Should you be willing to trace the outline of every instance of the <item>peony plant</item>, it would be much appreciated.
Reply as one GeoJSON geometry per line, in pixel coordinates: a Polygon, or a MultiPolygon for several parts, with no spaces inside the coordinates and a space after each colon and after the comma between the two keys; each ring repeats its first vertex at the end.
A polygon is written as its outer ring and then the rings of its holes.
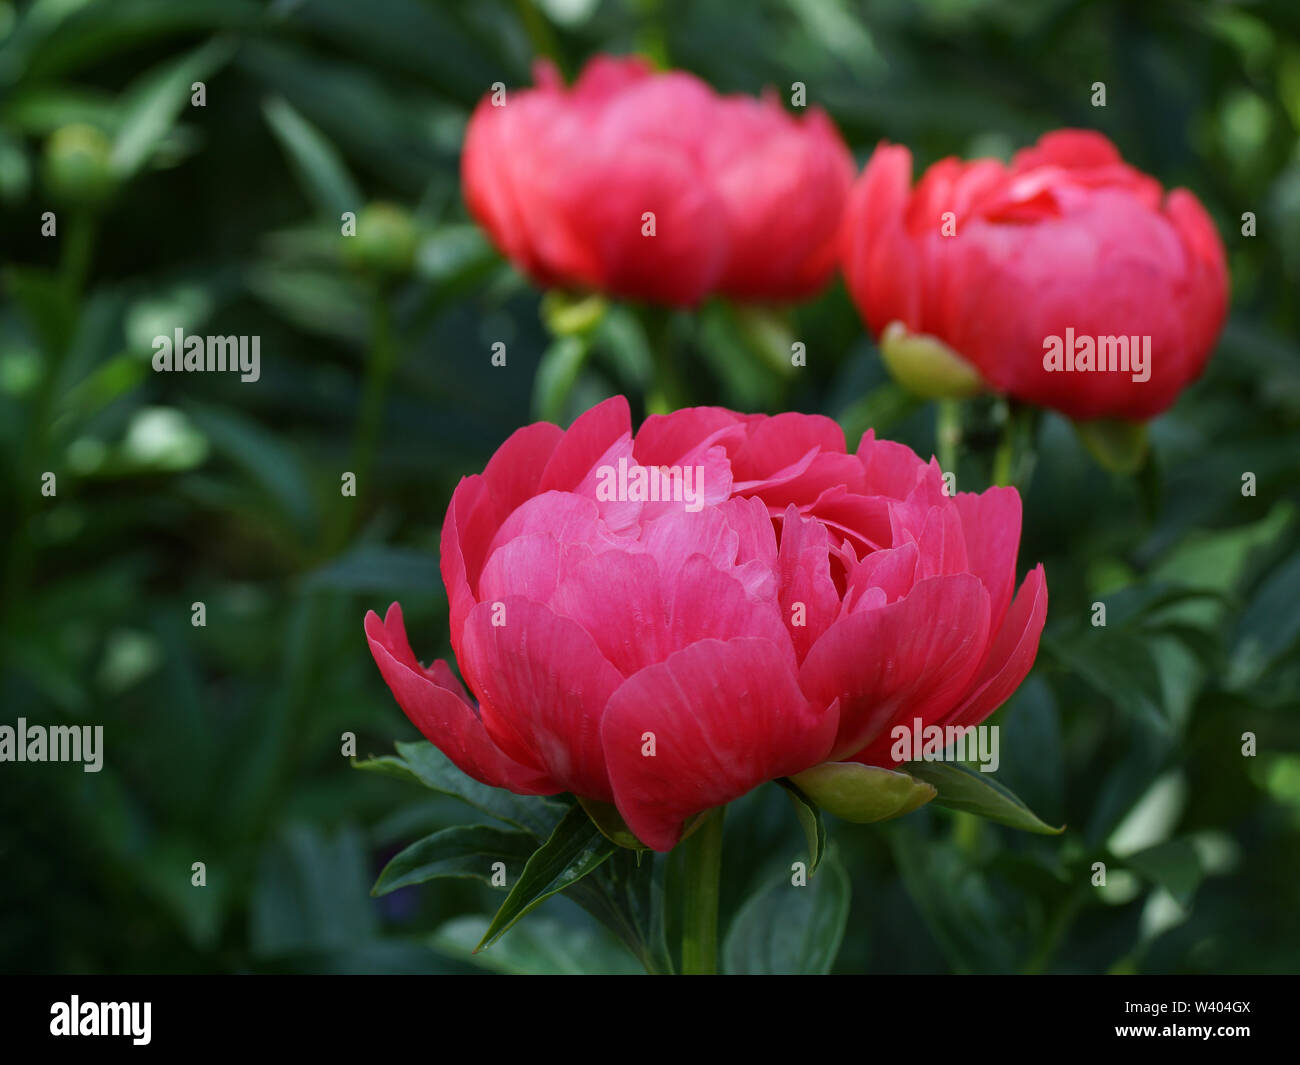
{"type": "MultiPolygon", "coordinates": [[[[1015,590],[1022,504],[1015,488],[993,488],[981,494],[952,492],[937,463],[868,432],[851,454],[836,422],[792,412],[771,417],[705,407],[649,417],[634,435],[627,401],[617,396],[582,414],[566,432],[544,421],[520,429],[503,444],[482,473],[460,481],[442,530],[441,570],[449,601],[451,646],[464,684],[447,661],[423,666],[410,646],[399,604],[365,618],[366,637],[379,670],[405,714],[455,768],[479,784],[524,796],[571,796],[574,803],[525,866],[485,944],[528,910],[536,891],[554,887],[528,870],[551,869],[581,841],[578,882],[618,850],[668,852],[683,844],[688,868],[682,965],[688,972],[713,969],[722,808],[773,780],[787,788],[808,828],[813,870],[824,848],[821,808],[858,822],[898,817],[933,799],[1039,831],[1051,831],[981,774],[898,754],[898,727],[961,729],[981,723],[1018,688],[1034,661],[1048,603],[1044,572],[1035,566],[1015,590]]],[[[430,858],[426,849],[397,859],[389,883],[404,883],[430,858]]],[[[389,759],[378,767],[423,774],[389,759]]]]}

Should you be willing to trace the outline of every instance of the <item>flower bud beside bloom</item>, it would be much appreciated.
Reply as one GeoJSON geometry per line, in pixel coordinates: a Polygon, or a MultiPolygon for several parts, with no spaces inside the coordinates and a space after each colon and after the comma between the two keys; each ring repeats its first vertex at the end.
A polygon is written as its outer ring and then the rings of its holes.
{"type": "Polygon", "coordinates": [[[678,71],[655,73],[638,57],[596,56],[571,87],[564,86],[553,66],[541,61],[535,69],[536,88],[490,92],[475,109],[466,130],[461,178],[467,206],[504,255],[541,285],[586,288],[614,296],[674,306],[691,306],[713,293],[741,300],[798,300],[814,293],[828,281],[837,260],[839,225],[853,175],[852,158],[829,119],[815,107],[799,118],[786,113],[774,99],[718,95],[693,75],[678,71]]]}
{"type": "Polygon", "coordinates": [[[878,334],[897,321],[907,333],[936,339],[965,361],[997,392],[1080,419],[1145,420],[1163,411],[1204,370],[1227,311],[1227,276],[1223,244],[1200,202],[1186,189],[1166,193],[1156,181],[1125,164],[1112,144],[1098,133],[1066,129],[1045,135],[1035,147],[1018,152],[1009,167],[995,160],[942,159],[912,185],[912,159],[906,147],[881,144],[855,186],[845,217],[841,260],[850,294],[869,327],[878,334]]]}

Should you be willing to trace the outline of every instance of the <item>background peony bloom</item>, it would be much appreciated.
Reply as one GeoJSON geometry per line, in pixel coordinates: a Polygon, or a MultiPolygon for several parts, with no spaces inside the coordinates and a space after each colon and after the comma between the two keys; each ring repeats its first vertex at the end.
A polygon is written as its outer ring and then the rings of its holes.
{"type": "Polygon", "coordinates": [[[364,625],[374,657],[401,707],[423,734],[474,779],[520,793],[563,792],[612,803],[641,841],[660,851],[675,846],[689,817],[739,797],[760,784],[833,760],[891,766],[889,729],[896,723],[974,725],[1013,693],[1033,663],[1048,603],[1042,566],[1032,570],[1013,599],[1022,505],[1013,487],[946,497],[937,464],[868,432],[853,455],[831,419],[792,413],[769,417],[701,407],[648,418],[634,438],[626,401],[618,396],[583,414],[568,431],[540,422],[513,433],[479,476],[464,478],[453,495],[442,533],[441,569],[449,594],[451,643],[477,708],[442,661],[423,669],[411,651],[396,603],[383,621],[371,611],[364,625]],[[702,468],[703,480],[677,502],[608,498],[609,469],[702,468]],[[652,732],[655,756],[644,755],[652,732]]]}
{"type": "Polygon", "coordinates": [[[993,389],[1081,420],[1108,416],[1140,421],[1160,413],[1201,373],[1223,324],[1227,305],[1227,278],[1223,246],[1204,208],[1192,193],[1178,188],[1166,196],[1157,182],[1125,164],[1107,138],[1089,131],[1063,130],[1045,135],[1036,147],[1018,152],[1009,168],[998,161],[945,159],[930,168],[913,190],[911,154],[904,146],[879,146],[856,185],[844,220],[843,267],[852,298],[876,334],[897,320],[911,333],[936,337],[973,365],[993,389]],[[1151,336],[1150,379],[1135,382],[1130,374],[1092,371],[1048,372],[1043,367],[1045,337],[1065,337],[1068,328],[1077,336],[1151,336]],[[943,236],[944,212],[952,212],[955,235],[943,236]]]}
{"type": "Polygon", "coordinates": [[[620,297],[674,305],[693,305],[712,292],[751,300],[793,300],[812,294],[828,280],[838,256],[839,224],[853,176],[853,160],[827,116],[815,107],[800,119],[786,113],[775,100],[719,96],[697,78],[684,72],[654,73],[640,58],[600,56],[590,61],[572,88],[565,88],[552,65],[540,61],[535,70],[536,88],[508,91],[503,107],[485,96],[469,120],[462,159],[462,180],[467,206],[503,253],[542,285],[590,287],[620,297]],[[654,236],[642,235],[646,211],[654,214],[654,236]]]}

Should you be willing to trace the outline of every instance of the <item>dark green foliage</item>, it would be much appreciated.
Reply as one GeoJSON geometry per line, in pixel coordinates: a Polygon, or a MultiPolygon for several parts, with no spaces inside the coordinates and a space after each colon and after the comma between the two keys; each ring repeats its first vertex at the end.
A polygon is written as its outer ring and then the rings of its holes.
{"type": "MultiPolygon", "coordinates": [[[[890,383],[840,284],[797,310],[745,315],[715,304],[692,316],[617,307],[590,334],[553,341],[542,324],[539,293],[495,255],[460,203],[457,166],[464,120],[491,82],[524,83],[534,53],[549,51],[569,75],[594,51],[642,49],[732,92],[804,82],[863,159],[882,137],[911,145],[922,167],[946,154],[1007,154],[1052,127],[1081,124],[1107,132],[1133,164],[1200,195],[1222,229],[1233,279],[1233,316],[1208,372],[1151,431],[1153,459],[1135,478],[1104,474],[1055,415],[1039,421],[1020,567],[1045,562],[1052,604],[1032,679],[992,720],[1003,725],[1001,781],[1062,836],[1027,835],[933,805],[885,826],[825,821],[834,848],[804,903],[826,935],[760,940],[727,931],[758,927],[809,846],[787,799],[771,786],[738,803],[727,816],[721,934],[730,968],[824,968],[850,902],[837,971],[1295,971],[1300,965],[1300,308],[1300,10],[1289,0],[1237,5],[1007,0],[520,3],[423,0],[94,0],[0,3],[0,557],[3,583],[0,723],[103,724],[105,767],[0,764],[0,969],[13,972],[638,970],[622,939],[663,956],[648,914],[661,887],[621,850],[560,897],[470,960],[505,891],[460,875],[459,853],[518,855],[565,814],[440,837],[488,818],[456,795],[353,769],[341,736],[354,732],[360,760],[418,738],[385,689],[362,637],[362,613],[400,598],[417,655],[448,656],[437,534],[453,486],[540,409],[563,419],[618,390],[643,412],[653,347],[671,346],[692,403],[819,411],[931,452],[934,412],[890,383]],[[189,333],[261,336],[261,379],[151,372],[152,337],[180,325],[189,333]],[[434,881],[370,897],[378,872],[405,848],[433,836],[434,881]],[[391,240],[345,258],[340,214],[377,209],[391,240]],[[771,353],[804,342],[808,368],[784,373],[771,353]],[[589,915],[639,914],[616,936],[589,915]],[[508,345],[508,369],[490,366],[495,341],[508,345]],[[47,210],[58,212],[58,238],[40,235],[47,210]],[[1108,888],[1092,887],[1093,863],[1107,863],[1108,888]],[[192,82],[206,83],[206,107],[190,106],[192,82]],[[1107,84],[1107,107],[1089,105],[1095,81],[1107,84]],[[340,494],[342,472],[357,474],[356,497],[340,494]],[[57,496],[40,495],[43,473],[57,474],[57,496]],[[1241,236],[1243,212],[1257,215],[1257,236],[1241,236]],[[1107,604],[1106,628],[1091,624],[1094,602],[1107,604]]],[[[986,484],[992,449],[976,403],[958,485],[986,484]]]]}

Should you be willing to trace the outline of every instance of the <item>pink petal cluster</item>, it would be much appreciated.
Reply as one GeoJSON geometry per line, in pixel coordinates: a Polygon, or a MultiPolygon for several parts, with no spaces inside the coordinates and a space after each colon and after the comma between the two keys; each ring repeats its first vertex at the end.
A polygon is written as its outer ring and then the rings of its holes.
{"type": "Polygon", "coordinates": [[[679,71],[657,74],[640,58],[599,56],[589,62],[573,86],[566,89],[553,67],[542,61],[535,69],[536,87],[483,98],[469,121],[462,157],[462,181],[468,208],[507,257],[542,285],[587,287],[617,296],[671,305],[693,305],[713,292],[744,300],[794,300],[813,294],[828,281],[837,261],[839,225],[854,173],[853,160],[829,119],[815,107],[797,119],[771,98],[720,96],[695,76],[679,71]],[[646,235],[646,214],[653,215],[653,235],[646,235]]]}
{"type": "Polygon", "coordinates": [[[634,437],[627,402],[617,396],[584,413],[568,431],[540,422],[513,433],[480,474],[460,481],[442,531],[441,569],[450,600],[450,641],[473,700],[443,661],[424,669],[409,646],[399,605],[366,617],[365,630],[383,677],[410,720],[462,770],[477,780],[524,794],[567,793],[615,804],[629,827],[656,851],[673,848],[691,816],[739,797],[760,784],[833,760],[891,766],[889,730],[897,722],[973,726],[1012,694],[1033,664],[1048,599],[1041,565],[1014,591],[1022,505],[1013,487],[947,496],[938,465],[868,431],[853,454],[833,420],[791,413],[770,417],[700,407],[648,418],[634,437]],[[698,507],[659,493],[659,499],[614,498],[600,486],[618,466],[700,472],[698,507]]]}
{"type": "Polygon", "coordinates": [[[1224,249],[1214,225],[1194,194],[1179,188],[1166,195],[1159,182],[1125,164],[1111,142],[1096,132],[1060,129],[1017,154],[1009,167],[995,160],[944,159],[928,169],[913,188],[911,152],[903,146],[879,146],[853,190],[844,225],[843,267],[850,294],[875,333],[899,321],[911,332],[935,336],[972,365],[996,391],[1082,419],[1113,417],[1142,421],[1166,409],[1205,366],[1225,319],[1228,295],[1224,249]],[[1150,379],[1136,381],[1131,374],[1098,371],[1054,372],[1044,368],[1045,338],[1065,336],[1068,329],[1077,337],[1150,337],[1150,379]]]}

